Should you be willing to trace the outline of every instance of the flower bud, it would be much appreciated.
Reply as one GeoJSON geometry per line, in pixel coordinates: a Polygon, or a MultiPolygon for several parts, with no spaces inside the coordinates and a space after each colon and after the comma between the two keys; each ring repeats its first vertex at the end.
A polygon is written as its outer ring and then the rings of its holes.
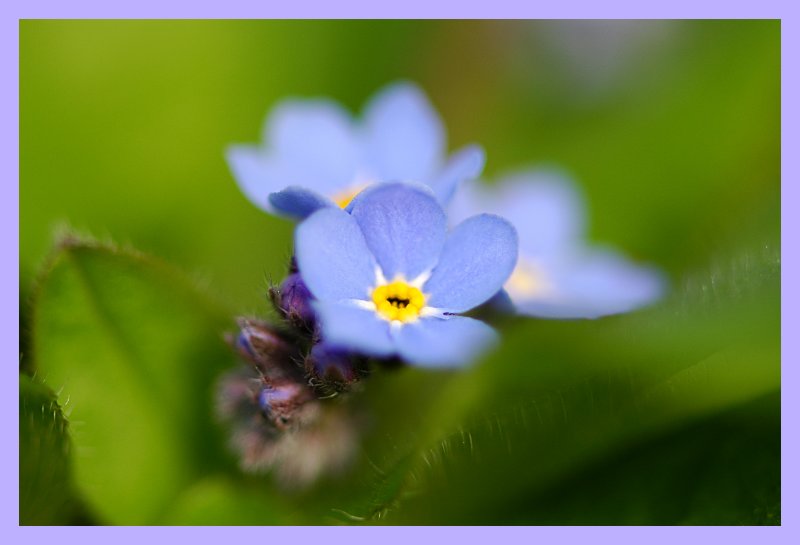
{"type": "Polygon", "coordinates": [[[284,379],[271,380],[259,374],[255,368],[243,366],[222,376],[217,385],[217,415],[228,428],[231,449],[238,455],[240,466],[247,472],[273,471],[279,485],[287,489],[300,489],[308,486],[322,475],[340,472],[352,462],[357,451],[358,437],[363,422],[341,404],[327,404],[316,395],[304,378],[299,382],[284,379]]]}
{"type": "Polygon", "coordinates": [[[302,279],[299,273],[292,273],[283,281],[279,289],[278,303],[280,312],[294,327],[312,330],[315,320],[315,316],[311,304],[312,296],[302,279]]]}
{"type": "Polygon", "coordinates": [[[231,336],[228,340],[242,358],[254,365],[262,374],[270,378],[275,379],[298,376],[300,370],[294,362],[297,357],[297,350],[284,339],[275,328],[266,323],[246,318],[239,318],[237,321],[240,328],[239,334],[235,337],[231,336]]]}
{"type": "Polygon", "coordinates": [[[277,428],[283,430],[302,423],[306,415],[306,404],[317,402],[308,387],[304,384],[299,384],[291,382],[278,382],[265,385],[258,395],[258,403],[261,409],[277,428]]]}
{"type": "Polygon", "coordinates": [[[321,342],[315,345],[306,359],[306,370],[311,377],[325,383],[332,383],[339,386],[348,385],[358,380],[358,373],[352,356],[349,352],[321,342]]]}

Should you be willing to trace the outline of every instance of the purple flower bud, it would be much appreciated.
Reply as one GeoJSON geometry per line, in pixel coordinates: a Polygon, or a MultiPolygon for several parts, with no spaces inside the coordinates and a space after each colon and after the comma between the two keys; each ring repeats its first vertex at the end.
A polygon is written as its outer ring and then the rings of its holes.
{"type": "Polygon", "coordinates": [[[292,426],[301,414],[306,404],[315,400],[313,394],[305,384],[299,384],[291,382],[282,382],[265,385],[259,394],[258,403],[264,413],[278,429],[286,429],[292,426]]]}
{"type": "Polygon", "coordinates": [[[315,315],[310,303],[312,296],[302,279],[299,273],[292,273],[283,281],[279,289],[279,309],[286,319],[294,326],[300,328],[312,329],[315,321],[315,315]]]}
{"type": "Polygon", "coordinates": [[[324,382],[330,382],[341,385],[348,385],[358,380],[358,375],[352,354],[347,351],[334,347],[323,342],[315,345],[306,359],[306,370],[312,377],[324,382]]]}
{"type": "Polygon", "coordinates": [[[247,318],[239,318],[238,323],[240,330],[239,334],[228,338],[229,343],[233,346],[241,357],[252,364],[265,376],[271,379],[281,379],[289,377],[298,377],[301,371],[295,363],[297,356],[297,349],[290,345],[270,324],[247,318]]]}
{"type": "Polygon", "coordinates": [[[287,380],[268,380],[252,367],[243,367],[222,375],[217,385],[217,415],[228,427],[231,447],[238,456],[242,469],[249,472],[273,471],[278,483],[287,489],[305,488],[323,474],[339,472],[349,465],[357,451],[358,437],[362,423],[342,404],[327,404],[316,395],[304,377],[298,382],[287,380]]]}

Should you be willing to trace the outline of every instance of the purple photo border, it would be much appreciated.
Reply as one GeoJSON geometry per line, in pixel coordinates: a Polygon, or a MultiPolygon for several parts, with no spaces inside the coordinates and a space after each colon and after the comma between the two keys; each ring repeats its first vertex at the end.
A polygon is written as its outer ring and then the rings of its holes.
{"type": "MultiPolygon", "coordinates": [[[[471,544],[507,538],[515,541],[648,543],[673,545],[676,541],[702,543],[724,540],[725,545],[800,542],[800,533],[795,531],[798,475],[794,465],[783,462],[798,460],[798,441],[793,424],[800,411],[794,395],[782,395],[782,527],[508,527],[504,528],[402,527],[389,529],[377,527],[320,528],[316,527],[239,528],[77,527],[36,528],[18,526],[18,382],[11,374],[10,361],[18,362],[19,308],[19,43],[19,19],[54,18],[762,18],[782,19],[782,96],[790,99],[782,102],[782,150],[800,147],[798,132],[798,105],[791,99],[799,96],[797,19],[790,0],[762,0],[758,2],[738,0],[673,0],[659,5],[633,0],[569,0],[538,5],[524,0],[496,0],[489,2],[454,0],[406,0],[401,3],[386,4],[364,0],[307,0],[277,4],[256,0],[229,0],[215,3],[195,0],[141,0],[130,5],[98,0],[61,1],[53,0],[8,0],[2,9],[2,108],[2,145],[0,149],[7,176],[2,186],[2,250],[9,260],[2,270],[3,321],[2,328],[8,370],[2,384],[2,417],[7,438],[2,453],[2,534],[5,543],[93,543],[138,544],[143,540],[190,540],[194,544],[212,544],[237,539],[255,542],[279,541],[292,542],[379,542],[383,545],[406,544],[410,539],[437,542],[452,538],[471,544]]],[[[793,365],[800,355],[797,338],[790,335],[800,327],[798,287],[790,281],[798,276],[796,239],[800,234],[799,217],[789,213],[798,203],[799,188],[791,180],[798,178],[797,152],[782,155],[782,240],[787,241],[788,252],[782,252],[782,363],[782,380],[791,392],[797,385],[797,373],[793,365]]]]}

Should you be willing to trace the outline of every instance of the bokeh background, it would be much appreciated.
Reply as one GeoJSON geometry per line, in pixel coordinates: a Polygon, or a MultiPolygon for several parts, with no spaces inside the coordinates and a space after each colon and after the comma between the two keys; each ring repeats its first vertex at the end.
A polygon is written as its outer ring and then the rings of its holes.
{"type": "MultiPolygon", "coordinates": [[[[22,523],[351,523],[355,522],[529,524],[774,524],[780,522],[779,392],[780,152],[780,22],[770,21],[21,21],[20,30],[20,275],[22,370],[59,394],[58,403],[69,418],[70,461],[64,468],[63,503],[44,493],[48,476],[25,477],[42,460],[21,471],[22,523]],[[136,248],[185,272],[220,315],[267,314],[266,285],[284,276],[293,225],[260,212],[240,194],[222,157],[227,144],[258,141],[268,108],[287,96],[330,96],[356,113],[375,90],[399,78],[416,82],[427,92],[447,126],[450,149],[476,141],[487,149],[486,179],[525,165],[558,165],[584,188],[590,211],[590,237],[664,269],[671,280],[671,295],[654,308],[626,316],[587,322],[507,321],[503,348],[473,370],[456,376],[404,370],[376,377],[361,400],[378,423],[352,473],[300,495],[277,492],[269,479],[238,474],[210,414],[213,375],[233,363],[208,322],[191,325],[212,346],[207,353],[171,352],[169,329],[188,330],[177,310],[166,319],[155,295],[153,307],[105,312],[116,330],[152,320],[131,338],[165,361],[144,373],[166,373],[180,400],[191,385],[196,418],[208,423],[191,431],[192,454],[167,453],[161,438],[178,444],[186,423],[126,442],[126,421],[135,436],[163,412],[140,412],[158,396],[127,391],[123,364],[105,366],[102,348],[88,348],[100,329],[64,327],[88,303],[70,295],[68,275],[40,275],[58,233],[72,231],[136,248]],[[100,481],[121,487],[131,504],[118,505],[100,481]],[[103,436],[124,446],[104,451],[103,436]],[[96,419],[113,408],[120,419],[96,419]]],[[[67,260],[82,262],[85,281],[137,274],[119,263],[105,265],[75,249],[67,260]]],[[[36,393],[42,384],[25,384],[24,391],[36,393]]],[[[37,460],[32,439],[26,459],[37,460]]]]}

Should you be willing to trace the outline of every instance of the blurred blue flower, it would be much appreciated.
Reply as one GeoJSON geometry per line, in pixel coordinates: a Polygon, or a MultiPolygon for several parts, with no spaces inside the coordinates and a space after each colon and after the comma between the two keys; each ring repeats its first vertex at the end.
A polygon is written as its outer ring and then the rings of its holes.
{"type": "Polygon", "coordinates": [[[355,198],[350,214],[338,208],[328,207],[317,211],[297,227],[295,249],[299,271],[312,294],[323,337],[327,343],[368,355],[381,357],[398,356],[410,363],[425,366],[460,366],[468,363],[496,337],[494,331],[481,321],[457,315],[480,305],[498,292],[513,270],[517,259],[517,236],[512,224],[497,216],[484,214],[468,218],[448,233],[445,213],[430,190],[424,186],[388,182],[370,187],[355,198]]]}
{"type": "Polygon", "coordinates": [[[516,228],[519,236],[519,259],[515,269],[495,302],[510,304],[518,314],[548,318],[593,318],[630,311],[653,302],[661,297],[665,289],[665,279],[658,270],[633,263],[611,248],[588,245],[585,239],[586,213],[582,197],[572,181],[555,171],[529,170],[504,177],[493,186],[473,182],[462,185],[449,208],[451,222],[455,222],[480,212],[496,213],[508,218],[516,228]]]}
{"type": "Polygon", "coordinates": [[[430,185],[441,203],[447,204],[459,182],[479,176],[484,164],[484,151],[476,145],[467,146],[446,159],[446,136],[441,120],[422,91],[411,83],[396,83],[383,89],[367,104],[362,118],[358,123],[338,104],[325,99],[287,100],[277,105],[266,119],[262,145],[233,145],[226,152],[228,163],[241,190],[255,205],[268,212],[301,220],[319,208],[337,206],[344,208],[359,191],[376,182],[411,181],[430,185]]]}

